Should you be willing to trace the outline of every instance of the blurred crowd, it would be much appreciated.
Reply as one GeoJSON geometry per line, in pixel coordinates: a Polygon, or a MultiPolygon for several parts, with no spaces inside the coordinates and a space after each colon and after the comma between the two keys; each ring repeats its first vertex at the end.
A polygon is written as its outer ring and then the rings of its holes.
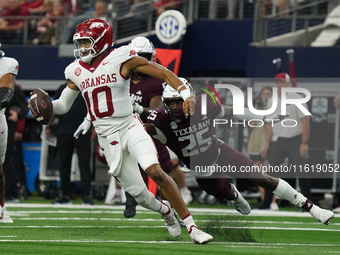
{"type": "Polygon", "coordinates": [[[120,33],[126,36],[132,35],[138,33],[142,27],[146,27],[147,17],[148,13],[153,12],[153,17],[155,18],[167,9],[179,9],[181,0],[156,0],[152,1],[148,0],[0,0],[0,36],[2,44],[23,44],[25,29],[27,29],[28,37],[28,44],[48,44],[55,45],[61,43],[72,43],[72,36],[77,25],[83,21],[90,18],[99,18],[112,23],[114,18],[121,17],[126,17],[118,23],[120,33]],[[128,33],[131,29],[131,34],[128,33]]]}

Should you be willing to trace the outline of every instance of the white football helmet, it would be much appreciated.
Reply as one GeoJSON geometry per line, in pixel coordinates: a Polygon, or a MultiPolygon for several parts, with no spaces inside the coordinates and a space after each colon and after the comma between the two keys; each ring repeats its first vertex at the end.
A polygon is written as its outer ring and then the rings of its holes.
{"type": "MultiPolygon", "coordinates": [[[[164,104],[164,107],[165,111],[169,117],[171,119],[176,122],[180,122],[184,119],[186,118],[183,111],[182,107],[179,107],[175,109],[171,107],[172,103],[176,100],[180,100],[181,103],[183,103],[183,100],[180,94],[173,88],[169,85],[165,83],[162,85],[165,86],[162,96],[162,100],[164,104]]],[[[191,86],[189,82],[185,79],[183,78],[179,78],[185,86],[185,87],[189,89],[193,97],[194,97],[194,91],[191,86]]]]}
{"type": "Polygon", "coordinates": [[[134,50],[135,50],[138,55],[145,58],[149,61],[153,61],[156,53],[154,46],[151,41],[150,41],[145,37],[137,37],[130,41],[129,46],[134,50]]]}

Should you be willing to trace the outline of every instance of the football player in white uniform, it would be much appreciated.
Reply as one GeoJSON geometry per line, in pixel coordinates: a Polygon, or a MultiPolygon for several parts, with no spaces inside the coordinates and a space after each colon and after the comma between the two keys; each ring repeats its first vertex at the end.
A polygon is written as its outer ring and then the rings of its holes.
{"type": "MultiPolygon", "coordinates": [[[[8,130],[7,123],[5,115],[5,108],[10,102],[14,94],[15,85],[14,84],[14,79],[15,75],[17,75],[19,67],[18,62],[14,58],[4,57],[4,52],[0,50],[0,223],[5,223],[13,222],[7,212],[4,203],[4,195],[5,181],[5,177],[3,173],[3,165],[5,158],[6,151],[7,145],[7,140],[8,130]]],[[[1,43],[0,46],[1,49],[1,43]]]]}
{"type": "Polygon", "coordinates": [[[192,98],[190,92],[171,71],[155,63],[149,62],[144,58],[137,55],[136,51],[127,46],[123,46],[115,49],[109,49],[113,44],[113,33],[111,25],[100,19],[91,19],[83,22],[78,26],[73,38],[77,48],[74,50],[75,56],[78,60],[70,64],[65,70],[65,76],[68,81],[68,85],[64,90],[58,100],[53,101],[53,110],[55,114],[64,114],[69,110],[74,100],[80,91],[87,104],[88,114],[78,130],[77,135],[81,132],[85,133],[92,122],[98,135],[98,140],[110,167],[109,171],[118,181],[125,191],[129,192],[139,204],[146,208],[159,212],[164,219],[166,227],[170,234],[175,237],[180,236],[181,229],[172,209],[171,204],[185,224],[192,240],[197,243],[206,243],[212,241],[213,237],[197,228],[191,215],[183,200],[175,183],[168,175],[163,172],[159,165],[156,150],[151,138],[146,132],[140,119],[134,115],[129,95],[130,78],[133,71],[137,71],[165,81],[178,91],[184,100],[183,109],[186,116],[193,112],[194,98],[192,98]],[[159,201],[148,190],[140,174],[137,162],[161,189],[167,201],[159,201]]]}

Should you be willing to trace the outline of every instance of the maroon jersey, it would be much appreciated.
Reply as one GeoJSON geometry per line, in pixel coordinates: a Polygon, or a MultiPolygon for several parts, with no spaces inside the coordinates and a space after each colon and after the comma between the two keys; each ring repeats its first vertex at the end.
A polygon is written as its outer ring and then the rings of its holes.
{"type": "Polygon", "coordinates": [[[170,119],[167,115],[164,110],[156,111],[152,111],[148,118],[148,123],[152,124],[164,134],[160,140],[165,140],[163,142],[180,158],[187,167],[192,169],[197,165],[209,165],[214,164],[219,154],[219,141],[214,137],[212,132],[213,128],[213,119],[217,118],[218,115],[223,112],[223,108],[219,103],[215,104],[211,98],[207,98],[207,115],[201,115],[201,96],[196,97],[196,98],[195,114],[178,123],[170,119]]]}
{"type": "Polygon", "coordinates": [[[149,107],[150,101],[154,96],[158,96],[163,94],[163,88],[162,84],[164,83],[163,81],[153,77],[149,76],[147,76],[141,80],[136,84],[134,84],[131,80],[130,85],[130,95],[133,96],[134,100],[139,104],[144,107],[149,107]]]}

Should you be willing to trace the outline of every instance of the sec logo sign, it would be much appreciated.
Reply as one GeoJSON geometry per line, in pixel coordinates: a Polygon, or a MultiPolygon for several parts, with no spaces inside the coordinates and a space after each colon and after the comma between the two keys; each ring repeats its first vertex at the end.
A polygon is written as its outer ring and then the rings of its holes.
{"type": "Polygon", "coordinates": [[[159,40],[164,43],[167,44],[172,44],[178,42],[186,32],[186,20],[182,13],[178,11],[174,10],[169,10],[164,12],[158,17],[158,18],[156,22],[156,34],[159,40]]]}

